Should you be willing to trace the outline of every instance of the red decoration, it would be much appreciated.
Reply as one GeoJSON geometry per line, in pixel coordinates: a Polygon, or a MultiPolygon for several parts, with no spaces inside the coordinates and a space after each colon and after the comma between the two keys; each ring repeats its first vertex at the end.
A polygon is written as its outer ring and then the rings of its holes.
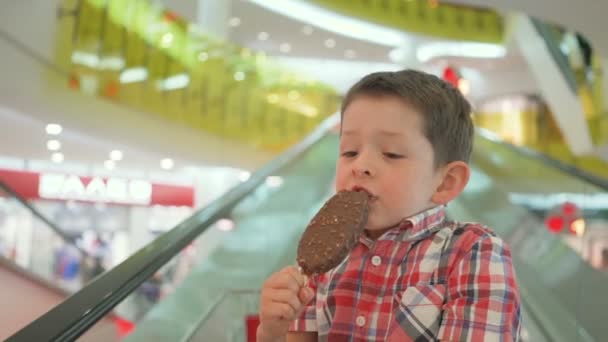
{"type": "Polygon", "coordinates": [[[180,18],[179,17],[176,13],[172,11],[167,10],[163,13],[163,17],[165,21],[172,22],[176,21],[180,18]]]}
{"type": "Polygon", "coordinates": [[[569,202],[565,202],[562,206],[562,211],[563,215],[567,216],[571,216],[575,215],[578,210],[577,206],[573,203],[569,202]]]}
{"type": "Polygon", "coordinates": [[[74,89],[78,89],[80,88],[80,84],[79,79],[78,77],[74,75],[70,75],[68,82],[68,84],[69,88],[74,89]]]}
{"type": "Polygon", "coordinates": [[[449,66],[444,69],[443,74],[443,79],[455,87],[458,88],[459,78],[460,78],[456,70],[449,66]]]}
{"type": "Polygon", "coordinates": [[[119,87],[117,83],[113,81],[110,81],[106,86],[105,90],[105,94],[106,96],[111,98],[115,97],[118,93],[119,87]]]}
{"type": "Polygon", "coordinates": [[[564,218],[563,218],[559,216],[550,216],[545,220],[545,224],[548,230],[553,233],[559,233],[563,230],[564,226],[564,218]]]}
{"type": "Polygon", "coordinates": [[[132,332],[135,326],[136,325],[132,322],[128,320],[118,317],[114,317],[114,322],[116,326],[118,335],[121,339],[125,337],[132,332]]]}
{"type": "Polygon", "coordinates": [[[258,326],[260,322],[259,317],[254,315],[251,315],[246,317],[246,331],[247,335],[246,340],[248,342],[255,342],[256,340],[256,334],[258,326]]]}

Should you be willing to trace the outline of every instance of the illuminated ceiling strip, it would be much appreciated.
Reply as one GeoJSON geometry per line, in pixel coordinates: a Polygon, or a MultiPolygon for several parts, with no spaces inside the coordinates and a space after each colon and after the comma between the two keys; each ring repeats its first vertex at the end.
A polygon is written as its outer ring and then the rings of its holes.
{"type": "Polygon", "coordinates": [[[403,32],[367,22],[338,14],[315,5],[310,4],[300,0],[293,0],[289,1],[279,0],[250,0],[252,3],[276,13],[337,34],[359,40],[363,40],[380,45],[391,46],[402,46],[408,42],[407,35],[403,32]]]}
{"type": "Polygon", "coordinates": [[[416,53],[419,61],[423,63],[438,57],[456,57],[479,58],[503,58],[506,54],[506,48],[501,45],[486,43],[458,42],[434,42],[430,43],[424,44],[418,48],[416,53]]]}

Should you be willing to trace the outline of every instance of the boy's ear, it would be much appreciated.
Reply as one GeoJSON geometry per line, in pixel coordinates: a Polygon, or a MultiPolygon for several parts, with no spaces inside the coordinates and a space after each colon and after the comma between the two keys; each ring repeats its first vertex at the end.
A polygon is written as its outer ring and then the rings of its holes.
{"type": "Polygon", "coordinates": [[[432,202],[438,205],[446,204],[458,196],[464,189],[468,182],[470,175],[470,169],[467,163],[460,161],[455,161],[446,165],[439,172],[439,184],[435,192],[431,198],[432,202]]]}

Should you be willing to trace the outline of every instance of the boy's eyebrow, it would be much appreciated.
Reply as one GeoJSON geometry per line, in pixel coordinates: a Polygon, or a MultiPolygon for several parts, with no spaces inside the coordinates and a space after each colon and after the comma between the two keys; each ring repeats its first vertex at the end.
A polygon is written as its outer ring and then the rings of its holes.
{"type": "MultiPolygon", "coordinates": [[[[385,130],[381,130],[378,132],[380,135],[391,136],[389,137],[398,136],[404,136],[405,134],[401,132],[385,130]]],[[[350,136],[355,135],[359,135],[359,132],[354,130],[347,130],[342,132],[342,135],[350,136]]]]}

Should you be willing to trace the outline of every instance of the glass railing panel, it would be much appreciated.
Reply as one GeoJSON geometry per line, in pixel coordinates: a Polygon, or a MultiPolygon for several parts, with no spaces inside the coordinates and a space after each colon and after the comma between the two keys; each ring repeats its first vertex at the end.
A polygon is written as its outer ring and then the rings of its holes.
{"type": "Polygon", "coordinates": [[[489,225],[508,242],[512,249],[515,266],[528,314],[527,320],[534,322],[535,327],[543,330],[552,341],[602,341],[608,339],[608,328],[596,319],[608,305],[608,297],[602,294],[608,282],[608,274],[600,261],[603,253],[592,249],[601,241],[607,242],[608,220],[607,189],[602,186],[601,180],[585,179],[581,176],[561,170],[534,153],[522,154],[521,150],[505,144],[479,137],[476,142],[472,166],[473,172],[470,183],[462,196],[448,207],[454,217],[475,220],[489,225]]]}
{"type": "MultiPolygon", "coordinates": [[[[196,266],[192,274],[174,294],[152,310],[129,337],[127,341],[170,340],[184,340],[195,334],[206,336],[205,328],[200,328],[200,322],[207,319],[212,309],[225,291],[260,288],[263,281],[269,274],[286,265],[295,263],[295,246],[307,223],[333,190],[334,168],[337,151],[337,136],[331,135],[322,139],[290,166],[282,169],[269,177],[238,204],[218,223],[218,227],[226,232],[225,237],[209,255],[196,266]]],[[[224,323],[228,327],[244,325],[244,316],[231,316],[224,323]]],[[[213,323],[214,330],[221,332],[222,328],[213,323]]]]}

